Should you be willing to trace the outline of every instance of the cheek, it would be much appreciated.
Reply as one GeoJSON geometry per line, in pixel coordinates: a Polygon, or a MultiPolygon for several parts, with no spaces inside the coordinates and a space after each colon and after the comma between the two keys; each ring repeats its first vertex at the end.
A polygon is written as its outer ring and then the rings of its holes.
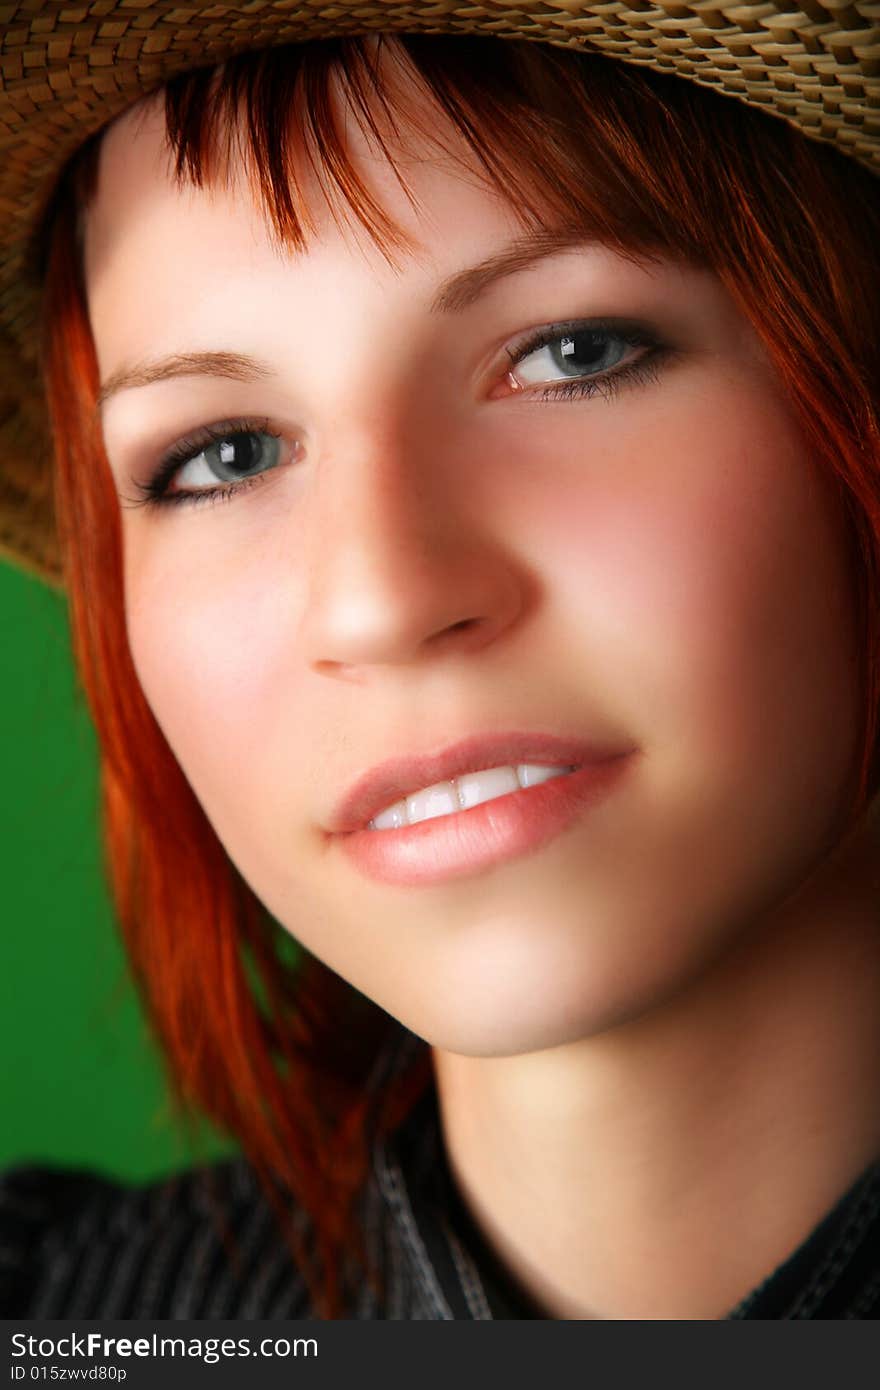
{"type": "Polygon", "coordinates": [[[853,603],[843,526],[826,483],[810,464],[799,433],[781,402],[746,377],[720,389],[684,390],[643,418],[634,406],[623,429],[623,408],[589,415],[589,433],[542,441],[551,458],[571,461],[548,471],[553,487],[536,488],[521,501],[558,620],[556,649],[570,651],[585,691],[648,748],[676,747],[686,758],[738,780],[747,772],[752,784],[774,767],[795,780],[836,776],[851,752],[858,711],[853,603]]]}
{"type": "MultiPolygon", "coordinates": [[[[216,808],[241,806],[238,789],[259,796],[262,809],[270,811],[279,791],[265,774],[267,745],[284,762],[283,741],[292,741],[297,723],[291,716],[302,711],[302,692],[298,687],[292,634],[296,624],[283,620],[281,592],[295,604],[288,575],[286,587],[264,568],[214,564],[204,549],[186,543],[186,524],[163,544],[161,558],[138,552],[136,541],[127,551],[126,582],[128,635],[135,667],[146,697],[169,744],[209,817],[216,808]],[[197,552],[198,566],[190,557],[197,552]]],[[[296,766],[296,747],[290,747],[286,766],[296,766]]]]}

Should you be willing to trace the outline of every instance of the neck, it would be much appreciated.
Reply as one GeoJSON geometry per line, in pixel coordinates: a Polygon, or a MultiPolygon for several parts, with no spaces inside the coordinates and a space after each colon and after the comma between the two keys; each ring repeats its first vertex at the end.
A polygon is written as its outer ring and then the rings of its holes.
{"type": "Polygon", "coordinates": [[[880,859],[876,834],[868,828],[848,840],[772,918],[755,925],[725,956],[665,1004],[595,1036],[536,1053],[497,1057],[472,1057],[432,1050],[445,1143],[454,1180],[474,1220],[510,1275],[546,1316],[558,1318],[721,1318],[789,1255],[880,1151],[880,859]]]}

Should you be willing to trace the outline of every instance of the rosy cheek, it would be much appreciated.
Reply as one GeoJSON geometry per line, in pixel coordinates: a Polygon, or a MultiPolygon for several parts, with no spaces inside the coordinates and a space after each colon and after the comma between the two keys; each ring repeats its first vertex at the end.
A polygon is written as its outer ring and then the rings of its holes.
{"type": "Polygon", "coordinates": [[[291,658],[293,624],[285,624],[278,584],[259,566],[240,571],[229,565],[218,564],[202,549],[197,567],[187,562],[176,544],[169,541],[160,566],[143,559],[129,568],[129,635],[134,661],[144,692],[179,761],[201,792],[214,773],[250,765],[263,754],[273,709],[285,692],[294,699],[283,664],[291,658]]]}
{"type": "Polygon", "coordinates": [[[658,408],[619,414],[620,429],[609,412],[592,416],[589,428],[546,439],[548,465],[543,487],[536,486],[521,505],[542,569],[551,606],[564,605],[567,631],[578,635],[574,658],[595,692],[604,691],[614,712],[644,732],[698,738],[701,725],[712,738],[726,726],[729,738],[743,744],[753,735],[744,732],[772,687],[781,684],[779,636],[790,622],[792,598],[803,578],[796,538],[809,519],[800,517],[809,487],[798,438],[771,406],[763,408],[750,380],[685,393],[658,408]]]}

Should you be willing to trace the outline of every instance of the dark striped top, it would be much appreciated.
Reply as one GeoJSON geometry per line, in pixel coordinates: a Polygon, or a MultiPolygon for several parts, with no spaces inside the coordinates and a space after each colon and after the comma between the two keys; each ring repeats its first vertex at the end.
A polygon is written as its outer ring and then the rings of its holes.
{"type": "MultiPolygon", "coordinates": [[[[241,1156],[132,1188],[92,1172],[29,1164],[0,1174],[0,1316],[7,1318],[136,1319],[306,1319],[313,1317],[304,1283],[281,1236],[272,1209],[247,1162],[241,1156]],[[240,1257],[232,1263],[212,1216],[205,1175],[210,1173],[240,1257]]],[[[543,1317],[509,1280],[481,1238],[458,1197],[446,1161],[435,1091],[431,1086],[391,1141],[377,1146],[363,1205],[365,1241],[384,1272],[385,1291],[381,1301],[366,1287],[356,1296],[348,1314],[352,1319],[435,1320],[543,1317]]],[[[880,1160],[869,1167],[792,1254],[725,1316],[730,1319],[873,1319],[880,1316],[880,1160]]],[[[404,1029],[377,1075],[389,1078],[421,1042],[404,1029]]]]}

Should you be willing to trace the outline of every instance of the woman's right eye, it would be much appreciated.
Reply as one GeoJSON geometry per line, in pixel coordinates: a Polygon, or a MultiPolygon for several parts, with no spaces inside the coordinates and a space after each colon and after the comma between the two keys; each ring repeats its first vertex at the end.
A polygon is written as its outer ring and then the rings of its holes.
{"type": "Polygon", "coordinates": [[[225,435],[209,444],[196,455],[186,460],[179,469],[178,480],[181,485],[195,488],[210,485],[218,480],[225,482],[241,480],[243,475],[253,470],[263,471],[276,465],[281,452],[279,437],[256,431],[240,431],[225,435]]]}
{"type": "Polygon", "coordinates": [[[148,482],[135,484],[142,495],[141,501],[133,505],[162,505],[226,500],[246,488],[259,484],[265,474],[280,466],[285,452],[284,437],[266,422],[241,421],[212,426],[178,442],[164,458],[148,482]]]}

